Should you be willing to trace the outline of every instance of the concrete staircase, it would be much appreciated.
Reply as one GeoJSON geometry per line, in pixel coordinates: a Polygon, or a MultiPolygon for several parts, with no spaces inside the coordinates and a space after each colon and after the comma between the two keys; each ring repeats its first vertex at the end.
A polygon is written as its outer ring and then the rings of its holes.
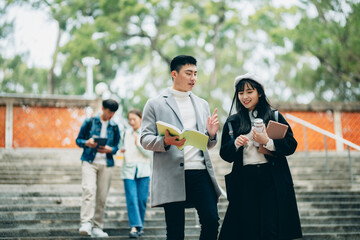
{"type": "MultiPolygon", "coordinates": [[[[80,185],[81,179],[80,149],[24,149],[11,151],[0,149],[0,239],[85,239],[78,235],[81,189],[80,185]]],[[[360,239],[360,155],[352,152],[353,170],[355,181],[351,185],[347,158],[346,155],[330,154],[329,159],[330,172],[326,174],[325,153],[311,153],[308,158],[302,153],[298,153],[288,158],[293,176],[304,235],[304,239],[360,239]]],[[[120,178],[120,166],[114,168],[112,184],[107,204],[105,220],[105,231],[109,233],[111,239],[127,239],[129,230],[123,184],[120,178]]],[[[145,234],[141,239],[165,239],[165,229],[164,214],[162,208],[148,208],[146,215],[145,234]]],[[[186,212],[186,240],[198,239],[200,229],[195,211],[189,208],[186,212]]],[[[221,160],[218,155],[219,150],[215,149],[211,152],[219,182],[224,187],[224,175],[230,171],[231,165],[221,160]]],[[[222,222],[227,206],[227,200],[222,196],[219,205],[219,212],[222,222]]]]}

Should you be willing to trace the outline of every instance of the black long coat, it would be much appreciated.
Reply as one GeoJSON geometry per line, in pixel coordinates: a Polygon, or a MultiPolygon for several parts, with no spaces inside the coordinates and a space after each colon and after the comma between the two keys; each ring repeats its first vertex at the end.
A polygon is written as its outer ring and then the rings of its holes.
{"type": "MultiPolygon", "coordinates": [[[[270,162],[272,175],[276,191],[278,206],[279,225],[278,234],[279,240],[285,240],[301,238],[302,234],[298,210],[295,195],[292,178],[286,157],[294,153],[297,147],[297,143],[293,136],[293,132],[289,126],[287,133],[283,139],[273,140],[276,151],[272,152],[273,156],[265,155],[266,159],[270,162]]],[[[221,240],[240,239],[236,234],[236,229],[241,229],[237,217],[240,213],[237,207],[239,204],[239,194],[242,190],[242,186],[241,177],[243,169],[243,146],[236,150],[234,142],[229,134],[228,122],[230,122],[234,130],[234,139],[240,135],[235,129],[239,129],[239,117],[235,114],[228,118],[224,126],[221,143],[220,156],[227,162],[233,162],[233,166],[231,176],[231,183],[228,190],[228,196],[229,204],[222,227],[220,237],[221,240]]],[[[278,122],[289,125],[282,115],[279,112],[279,117],[278,122]]]]}

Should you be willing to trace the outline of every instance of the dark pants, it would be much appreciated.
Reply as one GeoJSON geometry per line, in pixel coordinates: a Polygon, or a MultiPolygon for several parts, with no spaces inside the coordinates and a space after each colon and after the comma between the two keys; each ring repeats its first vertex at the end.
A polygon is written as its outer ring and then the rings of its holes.
{"type": "Polygon", "coordinates": [[[212,183],[207,170],[186,170],[185,173],[186,195],[186,202],[175,202],[164,205],[166,225],[167,225],[167,240],[184,240],[185,211],[185,207],[189,205],[194,206],[198,213],[201,226],[200,240],[216,240],[218,235],[219,219],[217,205],[217,197],[215,192],[213,183],[212,183]]]}
{"type": "Polygon", "coordinates": [[[232,201],[229,205],[227,215],[224,220],[219,239],[222,240],[232,239],[251,240],[276,240],[278,231],[278,210],[276,197],[276,193],[271,172],[271,166],[268,164],[246,165],[243,170],[241,178],[243,188],[236,202],[232,201]]]}

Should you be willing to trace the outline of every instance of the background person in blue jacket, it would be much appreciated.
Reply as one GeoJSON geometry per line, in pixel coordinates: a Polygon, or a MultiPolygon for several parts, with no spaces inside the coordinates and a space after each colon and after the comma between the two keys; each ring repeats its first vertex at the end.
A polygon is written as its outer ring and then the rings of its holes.
{"type": "Polygon", "coordinates": [[[112,174],[112,168],[114,165],[113,155],[118,151],[118,146],[120,138],[120,132],[117,124],[111,120],[118,108],[118,104],[115,100],[110,99],[102,101],[102,110],[100,114],[94,117],[86,119],[82,125],[80,131],[76,140],[76,144],[80,147],[84,148],[81,158],[82,162],[82,192],[81,215],[81,225],[79,231],[80,235],[90,235],[93,237],[108,237],[108,233],[102,232],[103,224],[104,210],[107,196],[110,186],[112,174]],[[106,146],[99,146],[94,140],[95,137],[107,138],[106,146]]]}

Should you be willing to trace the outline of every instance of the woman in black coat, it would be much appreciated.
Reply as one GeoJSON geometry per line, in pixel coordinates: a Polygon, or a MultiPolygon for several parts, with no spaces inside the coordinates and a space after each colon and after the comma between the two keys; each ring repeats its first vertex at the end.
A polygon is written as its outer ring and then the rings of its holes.
{"type": "Polygon", "coordinates": [[[302,234],[298,211],[292,179],[286,156],[293,154],[296,150],[297,144],[289,125],[281,114],[272,110],[266,96],[261,80],[255,75],[249,73],[235,78],[235,91],[233,104],[235,100],[237,113],[230,116],[225,123],[222,136],[220,155],[224,160],[233,164],[232,172],[226,176],[226,184],[229,203],[218,240],[287,240],[301,238],[302,234]],[[287,131],[283,139],[270,139],[267,134],[266,127],[271,120],[288,125],[287,131]],[[262,118],[265,125],[263,132],[257,132],[252,126],[255,118],[262,118]],[[268,150],[268,154],[259,153],[254,141],[258,143],[268,150]]]}

